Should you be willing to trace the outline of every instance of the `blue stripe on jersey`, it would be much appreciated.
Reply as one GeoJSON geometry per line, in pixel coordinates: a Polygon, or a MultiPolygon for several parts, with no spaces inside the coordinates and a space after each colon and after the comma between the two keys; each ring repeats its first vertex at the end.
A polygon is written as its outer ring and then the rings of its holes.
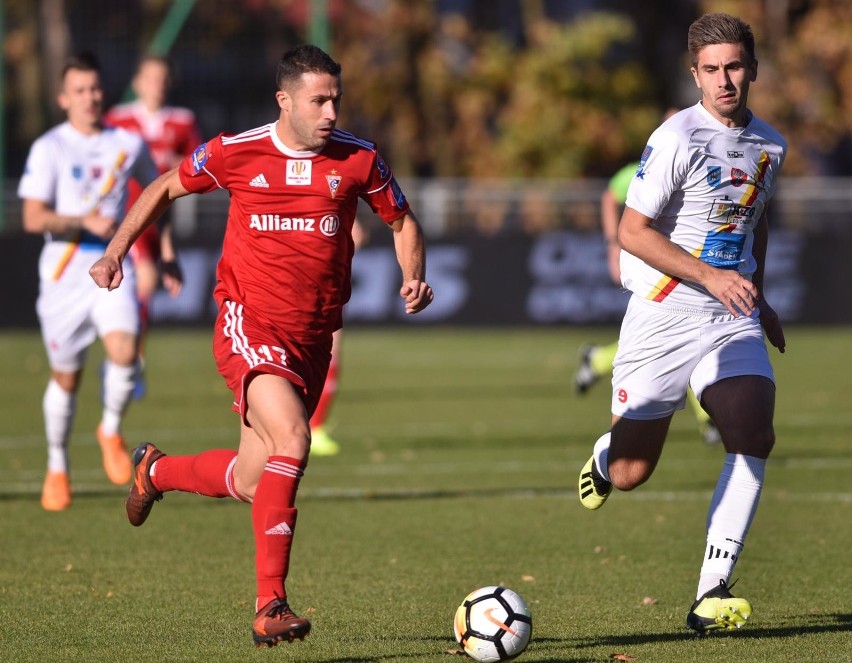
{"type": "Polygon", "coordinates": [[[373,142],[358,138],[350,133],[339,129],[335,129],[332,134],[331,139],[346,143],[354,144],[369,150],[374,151],[376,147],[373,142]]]}

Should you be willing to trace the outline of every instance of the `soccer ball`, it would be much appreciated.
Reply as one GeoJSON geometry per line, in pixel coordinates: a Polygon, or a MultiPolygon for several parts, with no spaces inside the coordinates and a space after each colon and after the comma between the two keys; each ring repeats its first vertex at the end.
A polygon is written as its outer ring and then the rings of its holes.
{"type": "Polygon", "coordinates": [[[487,663],[507,660],[518,656],[527,647],[532,631],[532,619],[530,611],[524,600],[515,591],[499,586],[488,586],[476,590],[469,594],[457,609],[454,618],[454,632],[456,640],[473,659],[487,663]]]}

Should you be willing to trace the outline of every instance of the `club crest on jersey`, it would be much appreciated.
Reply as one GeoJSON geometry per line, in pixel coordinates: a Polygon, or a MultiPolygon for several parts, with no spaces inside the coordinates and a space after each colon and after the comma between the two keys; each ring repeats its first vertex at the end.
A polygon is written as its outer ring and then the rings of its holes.
{"type": "Polygon", "coordinates": [[[72,165],[72,177],[76,180],[82,179],[83,175],[83,167],[79,165],[72,165]]]}
{"type": "Polygon", "coordinates": [[[721,182],[721,178],[722,170],[721,166],[708,166],[707,171],[706,180],[708,185],[713,188],[720,186],[721,182]]]}
{"type": "Polygon", "coordinates": [[[334,199],[339,188],[342,178],[341,176],[337,175],[335,170],[331,170],[331,174],[325,176],[327,181],[331,197],[334,199]]]}
{"type": "Polygon", "coordinates": [[[195,174],[199,173],[203,168],[209,156],[209,154],[206,148],[206,144],[202,144],[196,148],[191,157],[191,161],[195,174]]]}
{"type": "Polygon", "coordinates": [[[650,145],[646,145],[641,156],[639,164],[636,172],[635,177],[641,180],[644,180],[645,173],[644,168],[654,148],[650,145]]]}
{"type": "Polygon", "coordinates": [[[748,176],[746,172],[738,168],[731,168],[731,184],[736,187],[738,187],[747,182],[748,176]]]}
{"type": "Polygon", "coordinates": [[[286,165],[286,185],[305,186],[310,185],[312,180],[312,161],[307,159],[288,159],[286,165]]]}
{"type": "Polygon", "coordinates": [[[389,169],[385,163],[380,156],[377,156],[376,166],[379,173],[381,179],[383,180],[387,177],[389,173],[389,169]]]}

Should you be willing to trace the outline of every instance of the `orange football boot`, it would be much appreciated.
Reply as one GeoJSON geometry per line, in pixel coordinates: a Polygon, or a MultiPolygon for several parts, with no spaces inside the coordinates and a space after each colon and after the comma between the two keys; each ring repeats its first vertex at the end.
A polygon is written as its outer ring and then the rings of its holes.
{"type": "Polygon", "coordinates": [[[126,512],[130,523],[134,526],[141,526],[147,518],[155,502],[163,499],[163,493],[157,490],[150,477],[150,470],[153,463],[165,455],[150,443],[142,443],[135,448],[133,453],[134,481],[130,488],[128,496],[125,502],[126,512]]]}
{"type": "Polygon", "coordinates": [[[97,430],[97,438],[102,451],[104,469],[110,481],[117,485],[127,484],[132,478],[132,465],[124,439],[120,434],[108,435],[104,434],[100,426],[97,430]]]}
{"type": "Polygon", "coordinates": [[[71,485],[68,473],[60,471],[48,471],[45,478],[41,498],[41,504],[44,509],[50,511],[61,511],[66,509],[71,505],[72,497],[71,485]]]}
{"type": "Polygon", "coordinates": [[[290,608],[286,600],[278,598],[268,603],[257,613],[253,623],[253,637],[256,647],[266,646],[272,647],[283,641],[291,642],[296,639],[302,640],[310,633],[311,625],[308,620],[297,616],[290,608]]]}

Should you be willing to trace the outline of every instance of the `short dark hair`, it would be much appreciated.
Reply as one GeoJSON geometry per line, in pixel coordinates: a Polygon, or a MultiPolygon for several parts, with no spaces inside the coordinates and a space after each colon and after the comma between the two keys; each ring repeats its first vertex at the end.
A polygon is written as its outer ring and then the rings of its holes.
{"type": "Polygon", "coordinates": [[[751,28],[747,23],[736,17],[725,13],[713,13],[703,15],[691,24],[688,33],[688,48],[693,68],[697,65],[700,51],[706,46],[721,44],[738,44],[742,46],[752,62],[756,61],[754,36],[751,28]]]}
{"type": "Polygon", "coordinates": [[[335,61],[323,50],[313,45],[307,44],[298,46],[286,52],[281,58],[278,65],[276,79],[277,89],[282,90],[286,86],[300,78],[304,73],[316,73],[329,74],[333,76],[340,76],[342,68],[340,64],[335,61]]]}
{"type": "Polygon", "coordinates": [[[93,71],[100,74],[101,70],[99,61],[95,54],[90,51],[82,51],[67,58],[61,72],[60,80],[64,81],[66,75],[70,70],[87,71],[93,71]]]}

